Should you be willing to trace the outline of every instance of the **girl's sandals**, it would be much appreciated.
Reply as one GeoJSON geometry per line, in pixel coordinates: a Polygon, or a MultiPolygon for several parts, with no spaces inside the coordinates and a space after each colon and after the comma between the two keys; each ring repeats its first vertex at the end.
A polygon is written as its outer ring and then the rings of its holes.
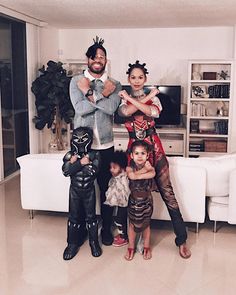
{"type": "Polygon", "coordinates": [[[146,260],[148,260],[152,258],[152,255],[150,247],[144,247],[143,250],[143,258],[146,260]]]}
{"type": "Polygon", "coordinates": [[[133,259],[135,251],[135,249],[133,248],[128,248],[127,251],[126,256],[125,254],[124,258],[129,261],[133,259]]]}

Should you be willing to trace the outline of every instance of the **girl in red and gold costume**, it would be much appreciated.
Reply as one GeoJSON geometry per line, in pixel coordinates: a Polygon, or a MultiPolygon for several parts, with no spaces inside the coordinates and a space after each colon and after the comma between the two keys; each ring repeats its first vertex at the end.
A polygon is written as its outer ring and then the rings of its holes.
{"type": "Polygon", "coordinates": [[[120,91],[119,94],[122,99],[122,103],[119,107],[119,114],[127,118],[125,125],[129,133],[128,151],[134,141],[139,140],[143,140],[151,146],[153,151],[149,157],[149,161],[154,168],[155,166],[155,181],[162,198],[166,205],[172,221],[176,237],[175,242],[179,249],[180,256],[184,258],[189,258],[191,253],[186,244],[187,236],[186,228],[171,184],[169,173],[169,165],[159,137],[155,129],[155,123],[154,118],[158,118],[162,110],[162,106],[158,97],[159,90],[154,87],[147,96],[143,90],[147,79],[148,70],[145,68],[146,64],[140,64],[138,60],[133,64],[129,64],[129,68],[127,72],[128,76],[128,81],[131,87],[131,92],[130,96],[125,90],[120,91]]]}

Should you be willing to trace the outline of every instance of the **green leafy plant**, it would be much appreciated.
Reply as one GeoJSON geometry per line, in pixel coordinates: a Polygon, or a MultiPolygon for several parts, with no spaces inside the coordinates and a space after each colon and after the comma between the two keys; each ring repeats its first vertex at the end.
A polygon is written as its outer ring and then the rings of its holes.
{"type": "Polygon", "coordinates": [[[33,81],[31,89],[34,94],[36,99],[35,102],[37,113],[33,120],[37,129],[42,130],[47,124],[47,128],[51,128],[55,134],[56,142],[58,150],[64,149],[62,137],[63,126],[63,122],[66,122],[67,124],[71,123],[74,116],[74,110],[70,100],[69,93],[69,84],[71,78],[66,75],[66,71],[62,68],[62,63],[53,61],[50,60],[47,64],[46,70],[44,65],[40,70],[39,68],[40,76],[33,81]]]}

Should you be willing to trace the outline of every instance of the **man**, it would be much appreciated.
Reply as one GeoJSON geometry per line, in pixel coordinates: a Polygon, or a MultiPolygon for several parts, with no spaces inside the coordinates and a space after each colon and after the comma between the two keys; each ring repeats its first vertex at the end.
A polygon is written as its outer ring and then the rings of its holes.
{"type": "MultiPolygon", "coordinates": [[[[107,56],[106,50],[103,46],[104,40],[100,39],[97,36],[94,44],[89,47],[86,53],[88,60],[88,67],[83,74],[73,77],[70,84],[70,95],[71,101],[75,110],[74,124],[74,128],[83,127],[89,127],[93,129],[93,143],[91,148],[99,151],[101,159],[101,166],[97,176],[97,180],[100,191],[101,214],[102,222],[102,243],[105,245],[111,245],[113,242],[113,236],[111,232],[111,228],[113,208],[107,205],[103,204],[105,200],[105,193],[108,187],[108,183],[111,177],[109,169],[112,153],[114,152],[113,133],[113,115],[120,103],[120,98],[118,94],[122,87],[120,83],[108,77],[106,70],[107,56]]],[[[81,236],[83,236],[85,240],[85,224],[82,224],[85,216],[81,216],[81,224],[76,226],[84,233],[81,236]]]]}

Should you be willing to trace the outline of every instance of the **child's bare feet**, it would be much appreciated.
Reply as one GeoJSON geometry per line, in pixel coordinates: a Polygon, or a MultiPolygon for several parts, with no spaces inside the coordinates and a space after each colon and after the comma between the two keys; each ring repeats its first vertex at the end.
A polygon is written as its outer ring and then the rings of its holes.
{"type": "Polygon", "coordinates": [[[179,246],[179,253],[182,258],[187,259],[191,257],[191,252],[189,248],[188,248],[186,243],[185,243],[179,246]]]}
{"type": "Polygon", "coordinates": [[[135,249],[133,248],[128,248],[127,251],[126,256],[125,254],[124,258],[129,261],[133,259],[135,251],[135,249]]]}
{"type": "Polygon", "coordinates": [[[148,260],[152,258],[152,255],[150,247],[144,247],[143,252],[143,258],[146,260],[148,260]]]}

